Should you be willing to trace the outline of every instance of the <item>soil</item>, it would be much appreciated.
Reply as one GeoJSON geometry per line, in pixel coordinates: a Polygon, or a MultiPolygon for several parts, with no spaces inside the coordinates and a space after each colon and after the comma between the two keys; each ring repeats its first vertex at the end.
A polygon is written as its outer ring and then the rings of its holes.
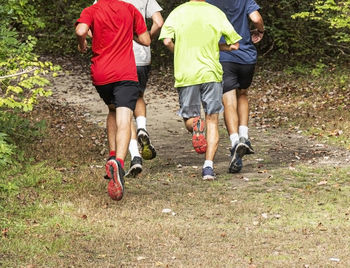
{"type": "MultiPolygon", "coordinates": [[[[251,115],[249,134],[256,152],[254,155],[245,157],[243,171],[232,176],[258,176],[270,170],[302,164],[341,166],[350,164],[350,151],[317,141],[314,137],[305,136],[300,129],[270,128],[263,124],[261,118],[257,118],[251,115]]],[[[191,144],[191,135],[185,130],[182,118],[177,115],[178,105],[178,96],[176,91],[173,87],[172,71],[169,69],[151,70],[150,78],[145,96],[147,107],[147,127],[159,158],[183,167],[201,166],[204,160],[203,156],[195,153],[191,144]]],[[[53,102],[57,102],[62,105],[77,108],[83,113],[85,120],[104,128],[107,113],[107,109],[91,82],[88,65],[84,63],[74,63],[66,59],[56,59],[55,61],[63,67],[64,71],[53,80],[53,94],[50,98],[53,102]]],[[[229,139],[225,129],[222,115],[220,115],[220,140],[219,147],[215,160],[215,170],[219,179],[221,174],[227,174],[230,157],[229,150],[229,139]]],[[[251,94],[250,98],[253,105],[255,100],[251,94]]],[[[252,84],[252,93],[256,85],[252,84]]]]}

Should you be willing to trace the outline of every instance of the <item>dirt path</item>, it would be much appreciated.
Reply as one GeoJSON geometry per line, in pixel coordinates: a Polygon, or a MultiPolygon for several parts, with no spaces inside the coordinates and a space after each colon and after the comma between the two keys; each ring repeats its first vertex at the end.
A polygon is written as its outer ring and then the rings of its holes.
{"type": "MultiPolygon", "coordinates": [[[[348,168],[350,164],[350,155],[349,151],[322,143],[305,136],[297,129],[278,129],[265,126],[261,117],[252,118],[250,125],[250,134],[256,154],[245,158],[243,171],[238,174],[228,174],[229,152],[229,141],[220,115],[220,145],[215,161],[215,169],[219,181],[204,184],[200,175],[204,157],[195,153],[191,145],[191,136],[184,128],[182,120],[175,114],[178,108],[177,93],[172,87],[172,74],[164,70],[152,74],[146,96],[148,115],[148,129],[159,156],[154,160],[146,162],[140,178],[126,181],[126,195],[121,202],[112,202],[106,192],[106,184],[102,177],[104,173],[103,163],[106,152],[96,156],[96,166],[84,165],[72,176],[68,172],[66,180],[72,183],[72,189],[82,189],[82,196],[69,201],[75,209],[66,213],[66,218],[75,219],[81,225],[78,234],[72,231],[74,254],[69,253],[65,259],[60,259],[63,268],[68,263],[78,267],[258,267],[252,264],[260,264],[264,267],[308,267],[311,263],[319,267],[333,257],[339,258],[344,264],[349,263],[347,249],[342,246],[348,244],[348,216],[348,168]],[[346,167],[342,172],[332,175],[334,167],[346,167]],[[170,209],[175,213],[165,214],[162,209],[170,209]],[[307,166],[307,173],[303,169],[300,164],[307,166]]],[[[91,84],[87,67],[69,63],[61,64],[68,71],[54,79],[52,100],[82,110],[86,120],[94,123],[104,129],[107,109],[91,84]]]]}
{"type": "MultiPolygon", "coordinates": [[[[253,118],[250,122],[250,136],[257,153],[245,159],[242,173],[233,175],[235,177],[243,177],[262,176],[270,170],[285,167],[291,167],[299,163],[319,165],[332,165],[337,166],[350,164],[350,152],[321,143],[304,136],[298,129],[287,130],[267,128],[253,118]]],[[[186,168],[196,166],[200,167],[203,162],[203,157],[195,153],[191,145],[191,137],[185,129],[182,120],[176,113],[178,106],[177,92],[172,87],[171,73],[166,73],[163,80],[158,72],[153,72],[146,94],[147,110],[147,126],[158,153],[158,157],[186,168]]],[[[104,127],[107,111],[106,107],[91,84],[88,67],[80,65],[65,64],[66,73],[56,78],[53,84],[53,98],[62,103],[83,109],[86,119],[104,127]]],[[[220,179],[220,174],[226,173],[229,160],[229,141],[224,127],[222,114],[220,120],[220,143],[218,152],[215,159],[216,171],[220,179]]]]}

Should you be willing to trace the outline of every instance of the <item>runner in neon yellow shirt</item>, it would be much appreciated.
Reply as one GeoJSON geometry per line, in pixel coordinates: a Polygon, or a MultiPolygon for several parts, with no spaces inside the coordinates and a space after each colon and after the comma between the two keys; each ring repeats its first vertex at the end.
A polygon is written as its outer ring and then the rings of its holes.
{"type": "Polygon", "coordinates": [[[205,153],[205,161],[203,166],[202,175],[203,180],[212,180],[217,179],[213,170],[213,161],[218,145],[219,138],[218,129],[218,119],[219,113],[223,110],[222,101],[222,76],[223,72],[219,59],[219,50],[224,50],[231,51],[239,48],[238,42],[241,38],[236,32],[224,13],[216,7],[200,0],[196,1],[192,0],[179,6],[172,11],[166,20],[161,31],[159,39],[163,39],[164,43],[170,51],[174,52],[174,65],[175,85],[178,89],[179,93],[180,110],[178,114],[184,118],[186,128],[193,133],[192,138],[192,143],[197,153],[205,153]],[[206,122],[200,119],[201,111],[201,103],[205,112],[206,122]],[[224,36],[226,43],[219,44],[220,36],[224,36]],[[207,129],[207,136],[205,139],[205,126],[207,129]]]}

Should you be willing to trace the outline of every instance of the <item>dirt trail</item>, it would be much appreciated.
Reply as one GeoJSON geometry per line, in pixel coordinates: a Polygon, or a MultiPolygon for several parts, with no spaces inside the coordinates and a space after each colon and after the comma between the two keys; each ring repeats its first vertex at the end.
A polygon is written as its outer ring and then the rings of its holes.
{"type": "MultiPolygon", "coordinates": [[[[267,171],[279,168],[292,166],[301,163],[308,164],[337,166],[350,164],[350,152],[315,141],[303,135],[297,130],[290,131],[281,129],[266,128],[252,118],[250,122],[250,135],[256,154],[245,158],[243,172],[232,176],[238,177],[261,176],[267,171]]],[[[178,106],[177,92],[169,84],[170,73],[163,77],[157,72],[152,72],[153,78],[148,87],[145,98],[147,103],[147,127],[151,135],[152,141],[157,150],[158,157],[166,161],[180,165],[184,168],[198,166],[198,170],[203,162],[203,156],[196,154],[191,145],[191,136],[184,128],[182,120],[176,113],[178,106]]],[[[55,78],[53,82],[53,99],[58,101],[62,104],[78,107],[84,111],[86,119],[95,123],[104,128],[107,111],[106,107],[98,95],[90,80],[88,66],[67,64],[62,64],[66,72],[55,78]]],[[[226,174],[229,161],[229,140],[224,127],[222,114],[220,117],[220,144],[215,160],[216,172],[220,180],[220,174],[226,174]]]]}

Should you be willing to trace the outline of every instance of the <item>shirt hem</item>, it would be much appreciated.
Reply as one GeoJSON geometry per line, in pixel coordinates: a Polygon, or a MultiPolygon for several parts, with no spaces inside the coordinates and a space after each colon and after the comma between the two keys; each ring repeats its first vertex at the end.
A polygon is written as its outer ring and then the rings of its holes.
{"type": "Polygon", "coordinates": [[[123,81],[133,81],[138,82],[138,79],[135,80],[135,78],[131,79],[124,78],[122,79],[112,80],[105,82],[99,82],[97,83],[93,81],[92,84],[95,86],[101,86],[109,84],[118,82],[123,81]]]}
{"type": "Polygon", "coordinates": [[[192,86],[201,84],[214,82],[219,83],[223,82],[221,81],[223,80],[212,80],[212,79],[208,81],[198,81],[189,83],[179,84],[175,83],[174,86],[175,88],[184,87],[192,86]]]}

